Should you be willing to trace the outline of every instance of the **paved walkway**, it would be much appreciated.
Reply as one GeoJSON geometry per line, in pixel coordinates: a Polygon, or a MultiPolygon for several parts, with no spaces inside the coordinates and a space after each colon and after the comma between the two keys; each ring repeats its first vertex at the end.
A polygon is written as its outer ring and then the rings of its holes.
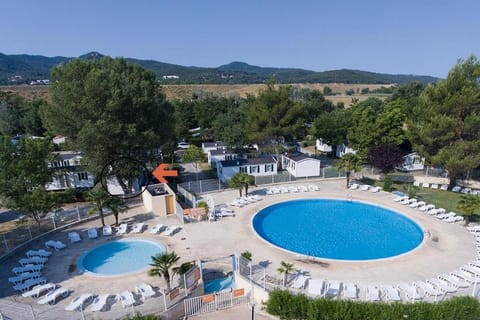
{"type": "MultiPolygon", "coordinates": [[[[164,243],[170,251],[175,251],[181,258],[180,262],[214,259],[249,250],[257,262],[268,262],[267,273],[279,277],[277,269],[281,261],[293,262],[296,268],[306,271],[314,278],[329,279],[353,282],[362,287],[368,284],[395,284],[401,281],[408,282],[433,278],[439,274],[451,271],[476,258],[474,238],[461,224],[448,224],[418,211],[392,201],[393,195],[385,192],[375,193],[345,189],[345,180],[315,181],[321,191],[266,196],[260,201],[236,210],[236,217],[224,218],[217,221],[185,224],[180,232],[171,237],[160,235],[153,235],[146,231],[140,234],[129,234],[119,237],[133,237],[147,239],[164,243]],[[320,264],[306,261],[305,257],[275,248],[259,238],[251,227],[251,218],[260,209],[276,202],[299,198],[330,198],[345,199],[349,197],[356,201],[364,201],[392,209],[413,219],[429,234],[419,248],[405,255],[379,261],[365,262],[348,262],[325,260],[320,264]]],[[[151,283],[158,290],[166,287],[163,279],[148,276],[145,271],[126,276],[107,278],[100,278],[78,273],[75,266],[78,258],[85,250],[118,237],[116,236],[89,240],[85,231],[91,227],[100,227],[100,222],[96,220],[61,231],[45,239],[39,240],[2,263],[0,275],[0,311],[4,312],[10,303],[10,310],[17,310],[13,319],[32,319],[32,309],[37,319],[82,319],[80,312],[70,312],[63,310],[71,299],[82,293],[91,292],[96,294],[107,293],[115,294],[127,290],[134,291],[135,286],[143,282],[151,283]],[[7,281],[13,267],[18,266],[18,261],[28,249],[37,249],[43,247],[43,243],[52,237],[69,244],[67,248],[54,253],[42,273],[51,281],[73,290],[72,295],[52,306],[38,305],[32,298],[24,298],[16,293],[7,281]],[[83,238],[81,242],[73,244],[68,243],[67,233],[73,230],[79,232],[83,238]]],[[[163,307],[162,297],[142,301],[137,294],[138,305],[133,309],[123,309],[119,302],[111,301],[107,312],[92,313],[87,305],[84,313],[85,319],[102,319],[121,318],[135,311],[144,314],[158,311],[163,307]]],[[[169,225],[180,223],[176,217],[157,217],[147,212],[140,206],[120,216],[120,223],[126,222],[132,224],[143,220],[148,228],[157,223],[163,223],[169,225]]],[[[245,306],[206,316],[199,319],[249,319],[249,308],[245,306]]],[[[238,196],[238,191],[226,191],[209,195],[216,205],[225,205],[238,196]]],[[[105,223],[113,224],[115,218],[108,216],[105,223]]],[[[471,294],[471,289],[460,291],[460,294],[471,294]]],[[[263,188],[254,188],[252,192],[262,193],[263,188]]]]}

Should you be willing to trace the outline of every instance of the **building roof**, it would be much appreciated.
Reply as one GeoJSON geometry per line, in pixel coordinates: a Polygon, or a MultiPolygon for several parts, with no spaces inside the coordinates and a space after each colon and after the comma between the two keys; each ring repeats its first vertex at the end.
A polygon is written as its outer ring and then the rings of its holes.
{"type": "Polygon", "coordinates": [[[229,160],[221,161],[221,165],[224,167],[231,167],[249,165],[271,164],[277,163],[273,157],[262,157],[260,158],[243,159],[229,160]]]}
{"type": "Polygon", "coordinates": [[[76,151],[60,151],[58,152],[54,152],[54,154],[56,158],[56,160],[61,160],[66,161],[75,158],[79,157],[81,158],[82,156],[80,152],[76,151]]]}
{"type": "Polygon", "coordinates": [[[312,158],[305,154],[304,153],[296,152],[297,153],[293,153],[285,154],[284,156],[293,161],[298,162],[306,159],[310,159],[318,161],[317,159],[312,158]]]}
{"type": "Polygon", "coordinates": [[[210,150],[210,155],[212,156],[226,154],[235,154],[237,153],[231,150],[225,149],[213,149],[215,150],[210,150]]]}
{"type": "Polygon", "coordinates": [[[222,147],[226,147],[226,145],[225,143],[221,141],[216,141],[218,142],[203,142],[202,145],[203,148],[211,148],[222,147]]]}

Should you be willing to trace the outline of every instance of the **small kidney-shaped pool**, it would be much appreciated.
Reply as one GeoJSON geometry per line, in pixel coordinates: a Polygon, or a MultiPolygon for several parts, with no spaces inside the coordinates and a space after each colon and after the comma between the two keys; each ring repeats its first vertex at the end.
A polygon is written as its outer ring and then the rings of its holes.
{"type": "Polygon", "coordinates": [[[258,212],[253,218],[253,227],[259,236],[269,243],[286,250],[305,255],[321,258],[343,260],[370,260],[388,258],[409,252],[419,246],[423,242],[424,233],[416,223],[403,215],[381,207],[361,202],[329,199],[304,199],[278,203],[265,208],[258,212]]]}
{"type": "Polygon", "coordinates": [[[148,267],[152,261],[151,257],[166,252],[165,246],[152,241],[137,239],[122,239],[109,242],[98,246],[84,253],[78,260],[78,268],[80,272],[86,272],[89,274],[99,276],[115,276],[122,275],[142,270],[148,267]]]}

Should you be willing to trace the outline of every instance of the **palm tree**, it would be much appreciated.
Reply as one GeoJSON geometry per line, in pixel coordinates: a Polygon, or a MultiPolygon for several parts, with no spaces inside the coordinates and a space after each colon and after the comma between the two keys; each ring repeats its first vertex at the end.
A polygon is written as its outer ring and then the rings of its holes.
{"type": "Polygon", "coordinates": [[[288,275],[292,272],[294,268],[294,264],[283,261],[282,260],[279,268],[277,268],[277,271],[281,274],[283,274],[283,286],[287,285],[286,284],[288,275]]]}
{"type": "Polygon", "coordinates": [[[152,263],[150,264],[153,268],[149,270],[149,276],[158,276],[162,277],[166,280],[168,293],[170,290],[170,285],[171,279],[170,274],[170,270],[173,266],[180,258],[176,253],[172,251],[173,252],[167,253],[162,253],[152,257],[152,263]]]}
{"type": "Polygon", "coordinates": [[[104,207],[110,198],[110,195],[103,188],[100,184],[97,184],[94,188],[87,192],[87,200],[91,201],[94,206],[94,207],[88,210],[88,215],[91,215],[96,213],[97,212],[99,213],[101,220],[102,226],[105,226],[103,207],[104,207]]]}
{"type": "Polygon", "coordinates": [[[463,214],[465,221],[465,225],[468,225],[470,221],[470,217],[474,214],[475,210],[480,206],[480,199],[477,195],[463,194],[457,204],[457,208],[461,211],[463,212],[463,214]]]}
{"type": "Polygon", "coordinates": [[[255,184],[255,177],[247,174],[245,173],[241,173],[241,180],[245,189],[245,193],[246,197],[248,194],[248,187],[250,186],[254,186],[255,184]]]}
{"type": "Polygon", "coordinates": [[[244,187],[244,184],[242,176],[245,173],[239,173],[241,172],[237,173],[228,181],[228,183],[231,188],[238,189],[239,191],[240,197],[242,197],[242,191],[244,187]]]}
{"type": "Polygon", "coordinates": [[[115,225],[118,226],[119,224],[119,213],[122,213],[127,211],[128,209],[125,204],[124,200],[118,197],[109,195],[109,199],[106,201],[105,206],[111,211],[115,218],[115,225]]]}
{"type": "Polygon", "coordinates": [[[346,188],[349,188],[351,170],[352,171],[357,172],[361,170],[363,161],[363,159],[359,156],[355,154],[351,153],[346,153],[348,154],[344,154],[337,162],[336,165],[337,169],[341,172],[346,172],[346,188]]]}

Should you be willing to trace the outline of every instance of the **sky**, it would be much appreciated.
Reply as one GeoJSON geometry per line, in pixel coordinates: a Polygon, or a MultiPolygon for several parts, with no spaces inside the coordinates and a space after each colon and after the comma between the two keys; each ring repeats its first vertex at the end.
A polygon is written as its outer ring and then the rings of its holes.
{"type": "Polygon", "coordinates": [[[6,54],[27,54],[75,57],[93,51],[114,57],[149,59],[187,66],[216,67],[236,60],[263,67],[290,67],[321,71],[346,68],[384,73],[428,75],[444,78],[459,59],[466,59],[471,53],[480,58],[480,0],[407,0],[397,1],[381,0],[240,0],[76,0],[3,0],[0,9],[0,52],[6,54]]]}

